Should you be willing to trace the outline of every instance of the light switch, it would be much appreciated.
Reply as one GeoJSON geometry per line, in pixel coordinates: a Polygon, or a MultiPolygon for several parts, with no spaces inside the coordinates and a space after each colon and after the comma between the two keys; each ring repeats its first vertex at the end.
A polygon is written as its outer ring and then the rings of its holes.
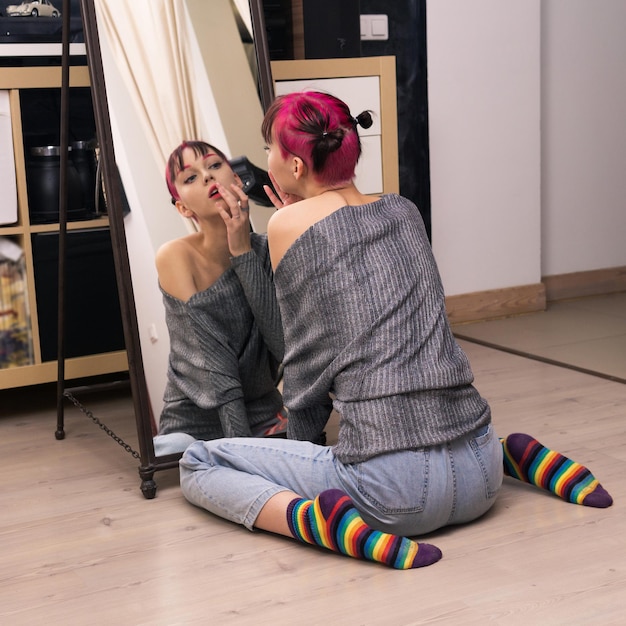
{"type": "Polygon", "coordinates": [[[388,40],[388,16],[383,14],[362,14],[360,18],[361,40],[379,40],[381,41],[388,40]]]}
{"type": "Polygon", "coordinates": [[[387,17],[386,15],[378,17],[379,16],[374,17],[371,21],[372,36],[376,38],[388,39],[388,28],[387,17]]]}

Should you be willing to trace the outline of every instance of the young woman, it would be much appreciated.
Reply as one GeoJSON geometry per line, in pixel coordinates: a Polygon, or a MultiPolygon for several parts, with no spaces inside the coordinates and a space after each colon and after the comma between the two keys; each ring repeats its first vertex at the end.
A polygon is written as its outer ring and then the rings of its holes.
{"type": "MultiPolygon", "coordinates": [[[[504,472],[551,490],[567,500],[591,506],[608,506],[612,500],[588,470],[520,433],[501,441],[494,432],[489,405],[475,389],[469,362],[453,336],[446,315],[443,288],[420,214],[413,203],[395,193],[372,198],[363,194],[352,183],[361,148],[356,126],[368,127],[372,121],[368,111],[354,119],[345,103],[327,94],[308,92],[280,96],[269,108],[261,128],[268,147],[268,166],[279,196],[266,190],[278,208],[268,226],[270,253],[285,335],[284,398],[289,411],[288,441],[222,440],[195,443],[187,449],[180,463],[182,491],[190,502],[244,526],[275,532],[350,555],[405,569],[430,565],[442,557],[439,548],[407,538],[449,525],[472,522],[491,508],[500,489],[504,472]],[[340,415],[338,440],[331,448],[309,443],[320,437],[333,407],[340,415]]],[[[227,224],[237,218],[224,215],[227,224]]]]}
{"type": "Polygon", "coordinates": [[[165,244],[157,251],[156,265],[165,308],[171,347],[163,409],[159,422],[159,433],[154,439],[156,455],[181,452],[196,439],[208,440],[222,437],[263,436],[285,433],[286,421],[281,395],[275,385],[278,365],[283,358],[283,341],[281,323],[273,285],[266,236],[250,232],[248,198],[242,190],[242,183],[221,151],[204,141],[183,142],[170,156],[166,169],[166,182],[178,213],[195,221],[198,231],[165,244]]]}

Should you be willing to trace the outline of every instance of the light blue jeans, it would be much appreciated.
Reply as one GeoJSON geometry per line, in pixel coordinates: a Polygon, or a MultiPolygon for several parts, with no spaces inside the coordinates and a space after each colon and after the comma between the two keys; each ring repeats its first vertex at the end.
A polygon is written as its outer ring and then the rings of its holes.
{"type": "Polygon", "coordinates": [[[181,453],[192,443],[197,439],[186,433],[178,432],[175,432],[159,435],[153,437],[154,452],[156,457],[177,453],[181,453]]]}
{"type": "Polygon", "coordinates": [[[180,462],[181,491],[190,502],[223,518],[243,525],[252,530],[259,512],[272,496],[282,491],[290,490],[303,497],[313,498],[323,490],[337,488],[347,493],[366,522],[375,529],[405,536],[421,535],[450,524],[460,524],[479,518],[493,505],[502,483],[503,473],[502,447],[491,426],[487,426],[464,438],[442,445],[381,455],[361,463],[344,465],[333,456],[332,448],[301,441],[245,438],[221,439],[195,442],[188,447],[180,462]]]}

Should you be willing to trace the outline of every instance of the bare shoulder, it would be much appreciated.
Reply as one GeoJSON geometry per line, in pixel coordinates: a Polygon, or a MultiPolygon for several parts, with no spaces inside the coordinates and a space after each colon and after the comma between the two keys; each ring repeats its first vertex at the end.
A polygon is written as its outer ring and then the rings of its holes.
{"type": "Polygon", "coordinates": [[[195,291],[193,276],[194,272],[193,265],[193,242],[188,236],[163,243],[157,251],[155,261],[160,286],[167,293],[182,300],[187,300],[195,291]]]}
{"type": "Polygon", "coordinates": [[[268,222],[267,230],[268,232],[268,238],[275,234],[283,232],[295,226],[298,222],[298,213],[296,207],[300,205],[303,201],[280,209],[272,214],[268,222]]]}
{"type": "Polygon", "coordinates": [[[298,231],[303,232],[312,225],[333,212],[343,204],[341,197],[331,198],[333,201],[329,202],[329,196],[315,196],[280,209],[273,214],[268,224],[268,237],[271,229],[275,232],[293,232],[298,231]]]}
{"type": "Polygon", "coordinates": [[[273,214],[268,222],[267,229],[268,244],[272,266],[276,268],[286,251],[302,231],[301,229],[299,217],[296,207],[302,203],[298,203],[281,209],[273,214]]]}
{"type": "Polygon", "coordinates": [[[268,241],[272,265],[275,268],[291,245],[306,231],[314,225],[344,207],[350,205],[354,206],[368,204],[379,197],[364,195],[351,185],[340,190],[330,190],[322,194],[311,197],[281,209],[272,215],[268,223],[268,241]]]}
{"type": "Polygon", "coordinates": [[[157,251],[156,256],[157,263],[161,260],[171,260],[172,257],[189,256],[193,255],[197,250],[201,244],[202,240],[199,233],[192,233],[185,236],[174,239],[163,243],[157,251]]]}
{"type": "Polygon", "coordinates": [[[283,208],[273,214],[268,223],[267,233],[272,267],[276,268],[286,252],[296,240],[314,224],[325,216],[320,210],[320,204],[317,198],[309,198],[283,208]]]}
{"type": "Polygon", "coordinates": [[[169,241],[160,246],[155,255],[155,264],[160,278],[161,273],[167,269],[172,264],[179,264],[188,254],[186,249],[187,245],[179,239],[175,240],[169,241]]]}
{"type": "Polygon", "coordinates": [[[268,241],[272,265],[275,269],[290,246],[308,229],[346,204],[340,194],[324,194],[305,199],[281,209],[272,215],[268,223],[268,241]]]}

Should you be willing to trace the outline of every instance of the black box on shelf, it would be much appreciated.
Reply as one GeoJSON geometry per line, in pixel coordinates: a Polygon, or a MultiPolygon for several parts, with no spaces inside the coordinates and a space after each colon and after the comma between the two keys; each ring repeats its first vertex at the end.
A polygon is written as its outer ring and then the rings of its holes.
{"type": "MultiPolygon", "coordinates": [[[[110,234],[107,228],[67,231],[66,250],[65,305],[65,357],[74,357],[123,350],[125,346],[120,307],[110,234]]],[[[38,321],[42,361],[57,360],[58,282],[58,262],[59,232],[32,234],[32,241],[38,321]]]]}

